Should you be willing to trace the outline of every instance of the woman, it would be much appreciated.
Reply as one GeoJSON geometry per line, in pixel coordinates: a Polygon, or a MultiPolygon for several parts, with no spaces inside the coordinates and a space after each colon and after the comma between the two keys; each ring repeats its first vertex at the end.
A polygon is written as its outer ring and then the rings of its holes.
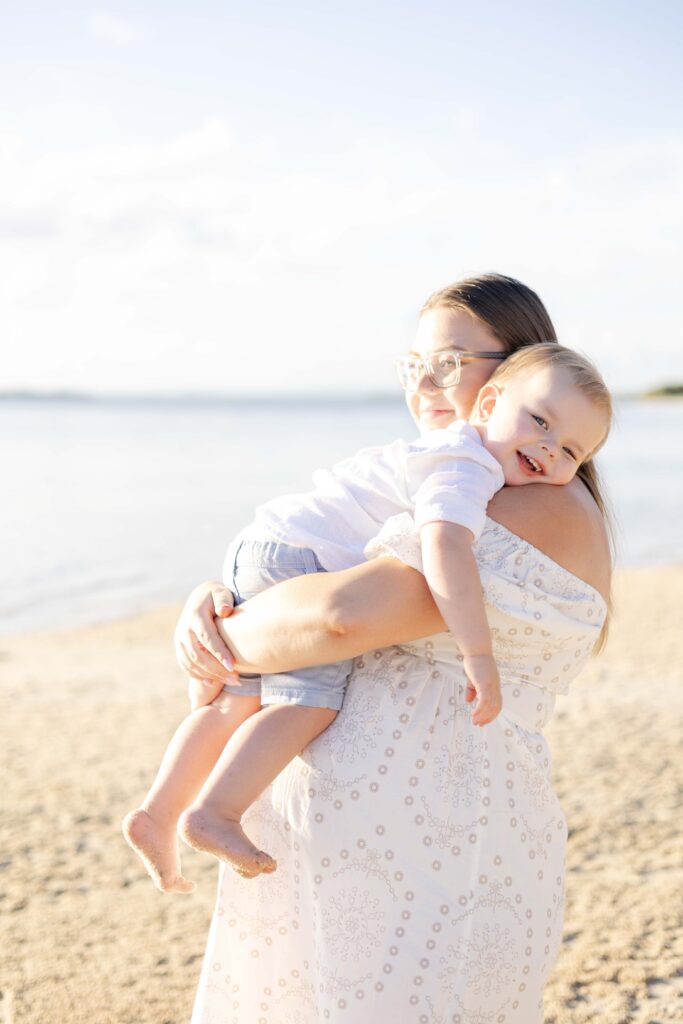
{"type": "MultiPolygon", "coordinates": [[[[219,627],[243,671],[280,671],[372,651],[358,659],[339,719],[276,781],[245,821],[254,840],[277,857],[279,872],[254,886],[224,871],[195,1011],[194,1024],[365,1022],[390,1013],[400,1021],[526,1024],[542,1021],[542,988],[561,938],[565,821],[550,784],[548,751],[540,731],[551,715],[556,692],[563,692],[599,636],[609,597],[610,558],[597,484],[589,468],[587,488],[578,480],[564,489],[536,486],[503,489],[489,506],[490,519],[476,549],[504,694],[503,714],[483,730],[474,728],[465,699],[465,677],[419,569],[419,549],[410,535],[385,537],[380,558],[342,573],[302,577],[272,589],[239,609],[219,627]]],[[[422,313],[414,354],[423,360],[436,351],[502,352],[556,336],[539,299],[519,282],[493,275],[461,283],[434,295],[422,313]]],[[[177,630],[182,664],[196,676],[217,677],[223,671],[210,609],[230,598],[218,587],[195,590],[177,630]]],[[[475,357],[465,362],[458,385],[440,389],[426,374],[407,402],[422,427],[440,426],[465,415],[493,365],[475,357]]]]}

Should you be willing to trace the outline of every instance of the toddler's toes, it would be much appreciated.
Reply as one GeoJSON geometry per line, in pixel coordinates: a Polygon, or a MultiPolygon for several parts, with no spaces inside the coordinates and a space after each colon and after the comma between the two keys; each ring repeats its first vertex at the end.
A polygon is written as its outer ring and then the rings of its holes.
{"type": "Polygon", "coordinates": [[[257,860],[261,873],[270,874],[277,870],[277,862],[269,855],[261,850],[257,856],[257,860]]]}
{"type": "Polygon", "coordinates": [[[181,875],[176,878],[172,883],[165,887],[163,891],[176,893],[179,894],[192,894],[196,889],[195,883],[181,875]]]}
{"type": "Polygon", "coordinates": [[[127,841],[140,858],[157,888],[164,893],[188,894],[194,891],[196,885],[182,876],[175,829],[161,826],[146,810],[139,808],[126,816],[122,824],[122,831],[127,841]]]}

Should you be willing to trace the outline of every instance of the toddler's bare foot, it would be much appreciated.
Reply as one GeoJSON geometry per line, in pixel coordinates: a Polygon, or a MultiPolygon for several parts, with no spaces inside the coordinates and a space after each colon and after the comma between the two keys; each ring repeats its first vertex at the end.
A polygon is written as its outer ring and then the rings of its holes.
{"type": "Polygon", "coordinates": [[[252,878],[262,873],[273,873],[278,865],[268,854],[257,849],[247,837],[238,821],[217,818],[201,809],[186,811],[180,818],[179,829],[181,837],[193,848],[210,854],[230,865],[237,873],[246,878],[252,878]]]}
{"type": "Polygon", "coordinates": [[[188,894],[195,890],[195,884],[182,876],[177,836],[175,828],[162,827],[146,810],[137,809],[126,816],[122,824],[122,831],[128,843],[140,857],[158,889],[162,892],[188,894]]]}

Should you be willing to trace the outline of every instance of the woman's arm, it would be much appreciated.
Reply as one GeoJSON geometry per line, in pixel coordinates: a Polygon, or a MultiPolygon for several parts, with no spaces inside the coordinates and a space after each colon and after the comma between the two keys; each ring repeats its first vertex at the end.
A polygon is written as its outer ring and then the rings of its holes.
{"type": "MultiPolygon", "coordinates": [[[[352,657],[371,649],[422,638],[444,630],[445,626],[421,573],[392,558],[380,558],[342,572],[305,576],[277,585],[238,608],[217,626],[242,671],[282,671],[352,657]]],[[[583,484],[577,480],[564,487],[536,484],[501,490],[489,505],[489,516],[527,541],[608,597],[611,571],[611,560],[604,520],[583,484]]]]}
{"type": "Polygon", "coordinates": [[[218,630],[235,657],[237,668],[245,672],[278,672],[354,657],[368,650],[428,636],[446,629],[445,625],[434,603],[423,575],[394,558],[382,557],[347,570],[301,576],[278,584],[234,609],[230,618],[217,623],[218,630]]]}

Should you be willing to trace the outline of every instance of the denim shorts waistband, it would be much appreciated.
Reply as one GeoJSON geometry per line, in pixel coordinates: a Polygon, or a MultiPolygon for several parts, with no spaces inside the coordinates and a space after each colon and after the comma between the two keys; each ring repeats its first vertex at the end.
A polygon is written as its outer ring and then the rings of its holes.
{"type": "Polygon", "coordinates": [[[297,569],[304,573],[309,573],[323,571],[323,567],[312,549],[303,547],[298,547],[281,541],[269,539],[262,539],[245,531],[236,538],[230,546],[229,553],[233,560],[239,550],[239,562],[243,566],[275,565],[284,569],[297,569]]]}

